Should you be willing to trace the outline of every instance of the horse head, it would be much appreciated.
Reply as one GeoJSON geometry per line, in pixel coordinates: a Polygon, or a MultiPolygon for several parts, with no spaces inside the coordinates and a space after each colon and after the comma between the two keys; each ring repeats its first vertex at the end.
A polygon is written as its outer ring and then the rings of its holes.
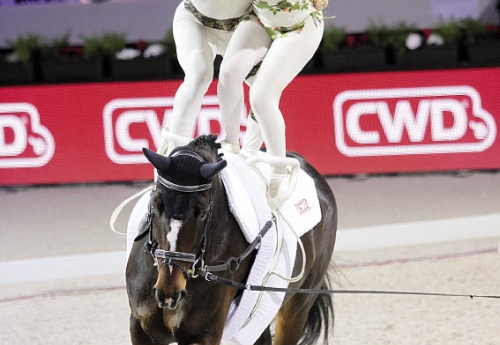
{"type": "Polygon", "coordinates": [[[151,229],[151,235],[154,239],[151,251],[158,266],[158,277],[153,289],[158,305],[162,308],[176,309],[182,299],[186,294],[187,281],[192,274],[196,264],[203,256],[206,226],[211,215],[212,203],[212,184],[214,177],[227,165],[226,161],[221,159],[217,152],[219,145],[215,141],[216,137],[211,135],[199,137],[186,146],[179,147],[173,150],[170,155],[165,157],[147,149],[143,149],[145,156],[156,169],[158,174],[157,182],[150,203],[151,229]]]}

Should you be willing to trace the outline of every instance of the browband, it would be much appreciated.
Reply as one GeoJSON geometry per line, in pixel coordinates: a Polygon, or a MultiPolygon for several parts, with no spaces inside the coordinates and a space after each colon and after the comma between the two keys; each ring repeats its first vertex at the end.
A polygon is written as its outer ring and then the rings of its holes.
{"type": "Polygon", "coordinates": [[[157,181],[162,185],[168,189],[169,189],[180,192],[188,192],[186,193],[205,191],[211,188],[212,187],[212,183],[190,186],[185,186],[179,185],[169,181],[161,176],[159,174],[157,177],[157,181]]]}

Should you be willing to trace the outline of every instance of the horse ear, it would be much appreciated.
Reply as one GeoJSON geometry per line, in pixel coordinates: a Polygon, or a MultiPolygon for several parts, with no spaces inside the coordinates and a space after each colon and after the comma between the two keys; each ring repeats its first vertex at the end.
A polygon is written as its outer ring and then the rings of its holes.
{"type": "Polygon", "coordinates": [[[200,169],[201,174],[204,179],[209,180],[213,179],[213,177],[227,166],[227,162],[226,160],[222,160],[216,163],[207,163],[202,165],[200,169]]]}
{"type": "Polygon", "coordinates": [[[145,148],[143,148],[143,153],[151,164],[159,171],[167,171],[169,168],[171,163],[171,159],[170,157],[161,155],[149,149],[145,148]]]}

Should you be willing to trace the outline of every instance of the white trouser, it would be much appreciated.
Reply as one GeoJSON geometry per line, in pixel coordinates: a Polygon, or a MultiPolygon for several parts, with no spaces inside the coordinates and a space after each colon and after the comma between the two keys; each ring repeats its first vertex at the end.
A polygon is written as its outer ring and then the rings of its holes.
{"type": "Polygon", "coordinates": [[[226,133],[226,140],[237,143],[239,132],[239,118],[243,96],[243,82],[245,77],[254,65],[262,60],[262,64],[250,88],[250,104],[260,127],[268,152],[272,155],[285,158],[286,152],[285,123],[279,105],[282,92],[313,56],[319,45],[323,34],[323,22],[316,22],[310,17],[301,31],[272,40],[261,25],[255,20],[241,22],[235,32],[227,48],[225,56],[222,62],[219,76],[218,91],[223,125],[226,133]]]}
{"type": "MultiPolygon", "coordinates": [[[[216,54],[223,55],[233,32],[208,28],[201,24],[189,11],[184,8],[182,1],[176,10],[173,23],[173,31],[176,47],[178,61],[184,72],[185,76],[183,81],[176,93],[172,113],[167,123],[168,131],[181,136],[193,138],[195,122],[200,110],[203,98],[213,78],[214,71],[213,64],[216,54]]],[[[169,144],[169,152],[174,148],[169,144]]]]}
{"type": "Polygon", "coordinates": [[[249,155],[256,155],[262,147],[263,141],[262,134],[258,123],[250,116],[249,116],[247,120],[246,129],[244,137],[242,150],[249,155]]]}

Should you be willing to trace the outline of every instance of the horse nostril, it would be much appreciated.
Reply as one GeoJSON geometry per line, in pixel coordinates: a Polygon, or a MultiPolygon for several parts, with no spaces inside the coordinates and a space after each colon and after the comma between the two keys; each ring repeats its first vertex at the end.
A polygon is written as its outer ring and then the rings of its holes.
{"type": "Polygon", "coordinates": [[[181,299],[187,295],[186,291],[184,290],[180,290],[182,291],[177,291],[171,296],[173,304],[176,305],[181,299]]]}
{"type": "Polygon", "coordinates": [[[154,295],[157,300],[157,301],[161,303],[165,301],[165,296],[163,292],[161,290],[154,287],[153,290],[154,295]]]}

